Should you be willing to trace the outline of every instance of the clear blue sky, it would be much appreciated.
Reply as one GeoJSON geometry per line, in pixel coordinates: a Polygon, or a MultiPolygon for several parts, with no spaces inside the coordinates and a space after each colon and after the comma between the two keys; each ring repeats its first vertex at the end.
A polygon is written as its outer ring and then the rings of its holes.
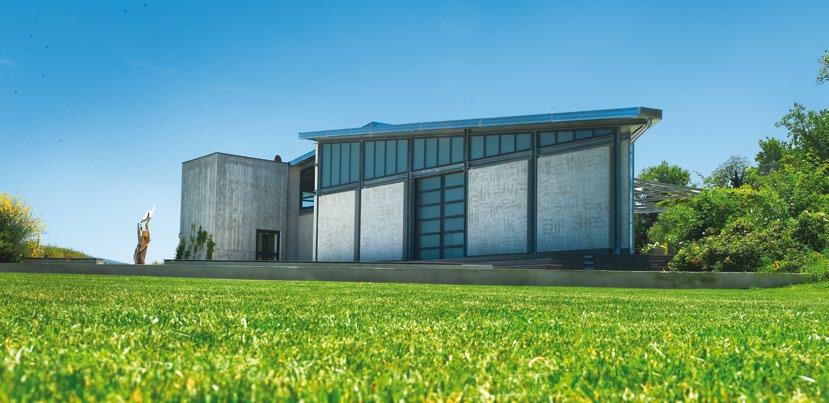
{"type": "Polygon", "coordinates": [[[290,160],[313,147],[297,139],[297,131],[353,127],[375,120],[393,123],[638,106],[662,108],[665,119],[637,143],[636,170],[666,160],[705,174],[733,153],[753,157],[759,138],[784,134],[773,125],[796,100],[812,108],[829,108],[829,86],[815,86],[817,60],[829,43],[829,1],[629,2],[383,2],[346,5],[341,2],[274,2],[227,4],[146,0],[135,2],[61,2],[0,1],[0,190],[25,197],[49,226],[43,241],[74,247],[102,257],[130,262],[135,242],[135,224],[145,210],[157,204],[148,261],[173,257],[179,225],[181,162],[214,151],[269,158],[277,153],[290,160]]]}

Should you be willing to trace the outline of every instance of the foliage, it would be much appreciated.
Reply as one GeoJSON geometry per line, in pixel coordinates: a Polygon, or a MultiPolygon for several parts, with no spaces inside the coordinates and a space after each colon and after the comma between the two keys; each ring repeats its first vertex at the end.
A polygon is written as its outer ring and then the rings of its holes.
{"type": "Polygon", "coordinates": [[[762,175],[766,175],[780,167],[781,162],[788,146],[789,145],[785,142],[775,138],[767,138],[759,142],[760,150],[754,159],[757,163],[757,172],[762,175]]]}
{"type": "MultiPolygon", "coordinates": [[[[689,171],[677,165],[670,164],[666,161],[663,161],[657,165],[645,168],[641,172],[638,177],[640,179],[685,186],[691,185],[691,175],[689,171]]],[[[647,214],[636,214],[634,217],[634,245],[636,250],[640,251],[645,249],[648,242],[648,238],[647,233],[657,219],[659,214],[653,213],[647,214]]]]}
{"type": "Polygon", "coordinates": [[[214,255],[215,243],[211,234],[210,234],[199,225],[197,229],[195,224],[192,224],[189,239],[187,240],[179,233],[179,242],[177,247],[175,256],[176,260],[194,260],[201,259],[203,255],[205,259],[212,260],[214,255]]]}
{"type": "Polygon", "coordinates": [[[820,67],[819,68],[817,79],[817,83],[824,83],[829,82],[829,50],[826,50],[819,62],[820,67]]]}
{"type": "Polygon", "coordinates": [[[777,124],[778,127],[782,127],[787,130],[789,139],[788,148],[793,151],[803,154],[811,154],[822,160],[829,160],[829,110],[825,109],[817,111],[808,110],[801,104],[795,103],[793,107],[777,124]]]}
{"type": "Polygon", "coordinates": [[[714,187],[727,187],[738,188],[746,184],[748,170],[751,166],[749,162],[745,157],[739,156],[731,156],[728,160],[716,168],[709,177],[705,178],[705,184],[714,187]]]}
{"type": "Polygon", "coordinates": [[[0,331],[5,340],[0,355],[0,400],[5,401],[260,401],[625,401],[819,401],[829,396],[827,283],[765,290],[659,290],[420,285],[355,283],[257,281],[0,274],[0,331]]]}
{"type": "Polygon", "coordinates": [[[38,241],[30,243],[28,257],[35,258],[73,259],[74,258],[89,258],[90,256],[80,251],[74,249],[52,245],[41,245],[38,239],[38,241]]]}
{"type": "Polygon", "coordinates": [[[642,179],[664,183],[685,186],[690,186],[691,182],[691,176],[689,171],[677,165],[670,164],[666,161],[663,161],[657,165],[643,169],[638,178],[642,179]]]}
{"type": "Polygon", "coordinates": [[[42,221],[34,216],[30,207],[21,198],[0,192],[0,262],[18,262],[28,255],[31,242],[35,241],[44,228],[42,221]]]}

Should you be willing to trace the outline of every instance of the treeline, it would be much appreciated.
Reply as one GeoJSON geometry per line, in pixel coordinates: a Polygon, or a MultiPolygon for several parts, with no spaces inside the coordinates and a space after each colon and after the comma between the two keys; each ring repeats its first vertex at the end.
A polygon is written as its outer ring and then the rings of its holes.
{"type": "MultiPolygon", "coordinates": [[[[658,215],[641,215],[636,218],[636,247],[645,253],[655,248],[667,248],[674,256],[668,266],[676,270],[809,272],[824,275],[829,271],[829,158],[829,109],[810,110],[797,102],[776,125],[786,131],[786,139],[767,138],[760,141],[760,150],[753,161],[737,156],[732,157],[703,179],[703,190],[699,195],[683,200],[663,202],[664,212],[658,215]]],[[[691,185],[691,176],[687,170],[665,163],[645,169],[639,178],[683,185],[691,185]]],[[[822,58],[817,80],[820,85],[829,82],[829,51],[822,58]]]]}

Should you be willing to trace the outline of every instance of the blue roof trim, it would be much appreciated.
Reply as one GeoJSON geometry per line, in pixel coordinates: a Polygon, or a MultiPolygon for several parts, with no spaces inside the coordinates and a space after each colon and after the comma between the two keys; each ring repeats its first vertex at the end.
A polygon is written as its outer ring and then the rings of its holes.
{"type": "Polygon", "coordinates": [[[654,121],[661,120],[662,110],[642,107],[627,108],[584,111],[542,114],[502,117],[471,119],[399,124],[371,125],[355,128],[304,132],[299,132],[299,138],[314,140],[324,138],[347,136],[356,136],[440,130],[453,129],[481,128],[505,126],[573,122],[633,118],[644,118],[654,121]]]}
{"type": "Polygon", "coordinates": [[[315,155],[315,150],[311,150],[301,156],[300,156],[289,162],[289,165],[293,166],[296,165],[300,164],[314,157],[315,155]]]}

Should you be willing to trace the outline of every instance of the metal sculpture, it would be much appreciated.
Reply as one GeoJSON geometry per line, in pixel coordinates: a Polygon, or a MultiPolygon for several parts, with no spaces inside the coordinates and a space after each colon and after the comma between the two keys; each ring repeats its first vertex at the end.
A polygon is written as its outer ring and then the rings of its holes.
{"type": "Polygon", "coordinates": [[[151,210],[147,211],[137,225],[137,233],[138,243],[134,253],[134,263],[144,265],[147,251],[150,240],[150,235],[149,224],[154,212],[155,205],[151,210]]]}

